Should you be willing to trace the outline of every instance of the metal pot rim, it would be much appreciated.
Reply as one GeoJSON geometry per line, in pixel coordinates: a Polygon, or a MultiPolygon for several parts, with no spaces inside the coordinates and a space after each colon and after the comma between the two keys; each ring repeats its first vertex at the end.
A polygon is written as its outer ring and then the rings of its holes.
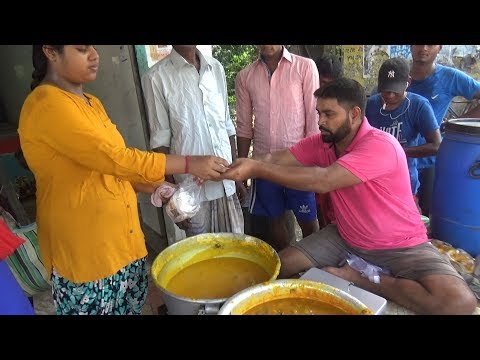
{"type": "Polygon", "coordinates": [[[336,297],[340,297],[361,312],[362,311],[366,311],[373,315],[373,311],[361,301],[350,294],[342,290],[325,283],[302,279],[278,279],[275,280],[258,284],[243,290],[234,295],[227,300],[218,311],[218,315],[230,315],[235,308],[253,296],[277,287],[285,288],[303,286],[304,288],[308,288],[316,290],[322,290],[327,293],[336,297]]]}
{"type": "Polygon", "coordinates": [[[224,298],[210,299],[204,299],[198,298],[200,299],[194,299],[189,297],[185,297],[180,295],[175,294],[171,292],[164,287],[159,285],[157,285],[160,290],[170,296],[177,299],[182,300],[193,303],[206,304],[211,304],[224,303],[227,299],[228,301],[229,297],[224,298]]]}
{"type": "MultiPolygon", "coordinates": [[[[277,252],[266,242],[253,236],[237,233],[225,233],[206,233],[193,236],[183,239],[169,246],[159,253],[154,260],[150,271],[157,266],[156,263],[161,261],[162,259],[161,255],[165,256],[171,252],[175,252],[178,247],[185,246],[185,244],[203,240],[204,239],[210,240],[214,239],[219,241],[224,240],[246,241],[253,243],[261,243],[271,250],[271,254],[274,258],[277,264],[274,276],[275,279],[278,275],[280,268],[280,260],[277,252]]],[[[188,302],[200,304],[212,304],[223,303],[229,299],[230,297],[212,299],[195,299],[188,297],[186,297],[172,293],[159,283],[158,280],[154,274],[152,274],[155,285],[163,292],[169,296],[174,298],[188,302]]]]}

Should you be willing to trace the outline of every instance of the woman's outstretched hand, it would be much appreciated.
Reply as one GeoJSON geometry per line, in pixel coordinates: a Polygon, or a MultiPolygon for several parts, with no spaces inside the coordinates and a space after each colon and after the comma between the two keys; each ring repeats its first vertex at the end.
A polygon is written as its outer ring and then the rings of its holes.
{"type": "Polygon", "coordinates": [[[225,159],[215,156],[210,155],[206,156],[190,156],[189,162],[189,173],[196,176],[202,180],[211,180],[218,181],[223,179],[222,175],[228,168],[229,164],[225,159]]]}

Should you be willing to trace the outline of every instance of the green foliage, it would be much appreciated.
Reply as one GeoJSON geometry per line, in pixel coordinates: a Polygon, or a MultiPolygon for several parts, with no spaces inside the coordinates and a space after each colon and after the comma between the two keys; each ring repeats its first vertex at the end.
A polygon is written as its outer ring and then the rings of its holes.
{"type": "Polygon", "coordinates": [[[213,45],[212,50],[212,54],[224,67],[226,77],[230,111],[233,116],[235,113],[235,78],[239,71],[257,59],[258,55],[257,49],[255,45],[213,45]]]}

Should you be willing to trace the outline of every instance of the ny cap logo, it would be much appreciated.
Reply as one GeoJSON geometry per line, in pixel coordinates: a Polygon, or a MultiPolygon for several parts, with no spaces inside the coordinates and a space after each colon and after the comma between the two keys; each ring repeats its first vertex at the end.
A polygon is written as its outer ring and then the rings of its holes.
{"type": "Polygon", "coordinates": [[[394,70],[390,70],[388,73],[387,77],[390,78],[394,78],[395,76],[395,72],[394,70]]]}

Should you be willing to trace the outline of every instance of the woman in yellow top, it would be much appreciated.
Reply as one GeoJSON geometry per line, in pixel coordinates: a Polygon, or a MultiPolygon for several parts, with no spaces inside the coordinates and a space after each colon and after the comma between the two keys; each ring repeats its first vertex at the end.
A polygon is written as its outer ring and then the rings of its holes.
{"type": "Polygon", "coordinates": [[[228,164],[224,159],[213,156],[180,156],[149,152],[127,147],[121,135],[106,113],[99,99],[83,91],[83,84],[95,80],[99,66],[99,55],[93,45],[34,45],[32,57],[34,66],[32,91],[25,100],[20,114],[19,131],[21,146],[28,164],[35,176],[37,188],[37,219],[39,243],[43,262],[52,279],[52,291],[57,314],[140,314],[145,301],[148,281],[145,260],[147,253],[144,237],[140,225],[135,191],[152,192],[163,181],[166,174],[190,173],[202,179],[217,180],[228,164]]]}

